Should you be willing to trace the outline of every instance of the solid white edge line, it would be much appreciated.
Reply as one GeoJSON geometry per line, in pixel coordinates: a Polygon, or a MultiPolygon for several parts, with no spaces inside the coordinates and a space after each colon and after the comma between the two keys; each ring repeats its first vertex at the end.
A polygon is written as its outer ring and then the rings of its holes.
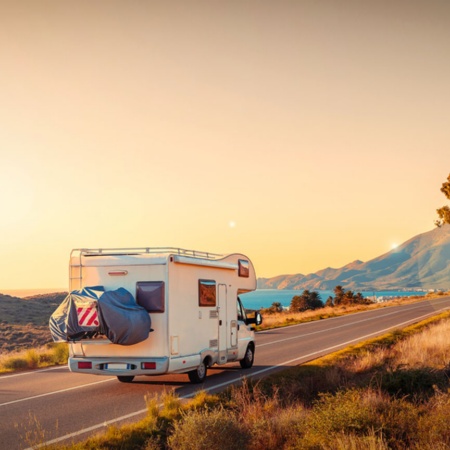
{"type": "Polygon", "coordinates": [[[31,400],[57,394],[90,386],[115,380],[115,378],[108,378],[108,379],[86,384],[59,390],[33,396],[19,399],[4,403],[0,404],[0,407],[18,403],[29,400],[31,400]]]}
{"type": "MultiPolygon", "coordinates": [[[[448,309],[447,307],[427,314],[387,328],[343,343],[339,344],[287,361],[281,363],[277,365],[264,368],[251,374],[251,377],[262,374],[283,366],[305,359],[310,358],[324,352],[326,353],[341,347],[345,347],[353,343],[364,340],[373,336],[384,333],[394,328],[401,327],[414,322],[419,321],[425,318],[448,309]]],[[[92,426],[60,437],[26,449],[24,450],[32,450],[66,440],[109,425],[144,413],[148,410],[144,409],[139,411],[92,426]]],[[[208,388],[204,389],[207,393],[211,390],[224,387],[242,379],[244,377],[240,376],[231,380],[217,384],[208,388]]],[[[194,393],[179,397],[182,399],[193,397],[197,392],[192,392],[194,393]]]]}
{"type": "Polygon", "coordinates": [[[0,377],[0,381],[4,380],[4,379],[22,376],[29,375],[34,375],[37,373],[45,372],[60,369],[65,369],[69,370],[68,369],[67,363],[66,365],[56,366],[50,368],[40,369],[35,370],[31,371],[18,373],[7,375],[1,375],[0,377]]]}

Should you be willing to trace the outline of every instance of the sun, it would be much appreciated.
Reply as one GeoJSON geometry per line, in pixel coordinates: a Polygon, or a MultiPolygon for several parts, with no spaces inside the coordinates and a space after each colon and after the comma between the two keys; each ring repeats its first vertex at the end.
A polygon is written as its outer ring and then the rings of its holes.
{"type": "Polygon", "coordinates": [[[229,222],[229,227],[231,228],[235,228],[236,226],[236,222],[232,220],[230,221],[229,222]]]}
{"type": "Polygon", "coordinates": [[[396,250],[394,249],[398,248],[398,244],[396,243],[392,243],[391,246],[391,250],[396,250]]]}

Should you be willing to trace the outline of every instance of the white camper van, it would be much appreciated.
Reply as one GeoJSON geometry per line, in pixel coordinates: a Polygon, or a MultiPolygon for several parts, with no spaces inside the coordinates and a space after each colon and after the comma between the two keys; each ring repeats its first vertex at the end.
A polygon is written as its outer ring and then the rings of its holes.
{"type": "Polygon", "coordinates": [[[70,257],[70,291],[78,290],[94,286],[102,286],[105,291],[124,288],[134,296],[136,303],[144,308],[150,316],[151,328],[148,338],[134,345],[117,345],[102,335],[70,341],[69,367],[72,372],[116,376],[122,382],[131,382],[135,376],[174,373],[187,373],[192,383],[204,382],[208,366],[239,361],[242,368],[251,368],[255,352],[255,337],[251,325],[261,323],[261,316],[258,312],[251,319],[247,317],[239,295],[256,289],[256,278],[254,268],[249,258],[241,254],[233,254],[226,256],[197,251],[172,248],[132,248],[127,249],[74,249],[70,257]]]}

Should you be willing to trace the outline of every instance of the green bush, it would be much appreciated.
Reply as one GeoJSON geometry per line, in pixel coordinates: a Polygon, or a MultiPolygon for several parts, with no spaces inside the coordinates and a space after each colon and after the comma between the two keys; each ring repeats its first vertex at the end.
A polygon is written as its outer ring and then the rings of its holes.
{"type": "Polygon", "coordinates": [[[447,379],[442,372],[426,368],[412,369],[401,368],[399,369],[386,371],[382,377],[381,386],[383,390],[387,391],[390,395],[398,397],[407,397],[415,400],[424,401],[434,394],[436,385],[441,387],[446,384],[447,379]]]}
{"type": "Polygon", "coordinates": [[[38,352],[33,349],[31,349],[26,351],[25,355],[25,359],[27,364],[27,368],[31,369],[35,369],[39,367],[40,360],[40,356],[38,352]]]}
{"type": "Polygon", "coordinates": [[[450,393],[445,393],[437,392],[433,398],[428,403],[424,414],[419,418],[418,425],[419,443],[422,448],[437,449],[450,448],[450,428],[449,424],[450,410],[450,393]],[[426,443],[433,444],[428,447],[426,443]]]}
{"type": "Polygon", "coordinates": [[[24,357],[11,357],[6,359],[5,359],[2,365],[3,365],[4,369],[9,370],[21,370],[26,369],[28,368],[28,364],[24,357]]]}
{"type": "Polygon", "coordinates": [[[307,429],[304,440],[306,448],[313,448],[317,446],[324,446],[330,448],[339,436],[357,436],[365,439],[369,436],[380,442],[385,442],[392,449],[399,449],[410,448],[418,439],[417,420],[421,413],[420,408],[402,399],[392,399],[388,395],[368,389],[362,390],[351,389],[346,391],[340,391],[334,395],[330,394],[321,395],[320,398],[314,406],[306,422],[307,429]]]}
{"type": "Polygon", "coordinates": [[[314,434],[321,436],[330,436],[339,433],[344,433],[355,434],[366,433],[374,427],[378,427],[377,418],[374,414],[374,410],[373,399],[369,399],[362,391],[356,390],[339,391],[335,395],[331,394],[321,394],[319,400],[315,403],[307,422],[308,427],[314,430],[314,434]]]}
{"type": "Polygon", "coordinates": [[[69,349],[68,344],[64,343],[55,343],[53,346],[52,359],[54,364],[67,364],[68,359],[69,355],[69,349]]]}
{"type": "Polygon", "coordinates": [[[250,437],[244,429],[240,425],[235,415],[228,411],[226,412],[222,408],[214,410],[192,411],[184,415],[180,421],[174,422],[174,427],[172,435],[168,439],[169,448],[173,450],[209,450],[213,449],[230,450],[247,450],[250,437]]]}

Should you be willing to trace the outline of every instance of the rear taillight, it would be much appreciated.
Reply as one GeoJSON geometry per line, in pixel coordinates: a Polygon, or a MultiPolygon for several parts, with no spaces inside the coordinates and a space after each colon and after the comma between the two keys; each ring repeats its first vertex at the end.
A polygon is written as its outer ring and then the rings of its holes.
{"type": "Polygon", "coordinates": [[[148,370],[152,370],[156,369],[156,362],[144,362],[141,364],[141,368],[144,369],[148,370]]]}
{"type": "Polygon", "coordinates": [[[92,362],[86,361],[82,361],[84,362],[78,362],[78,369],[92,369],[92,362]]]}

